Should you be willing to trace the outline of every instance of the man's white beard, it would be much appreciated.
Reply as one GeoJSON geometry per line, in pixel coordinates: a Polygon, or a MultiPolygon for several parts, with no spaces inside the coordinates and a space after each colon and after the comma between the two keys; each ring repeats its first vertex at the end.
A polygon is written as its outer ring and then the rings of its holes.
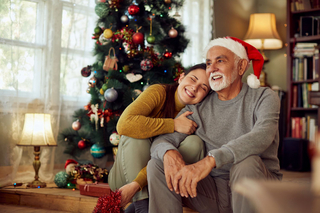
{"type": "Polygon", "coordinates": [[[226,78],[224,74],[220,73],[218,74],[222,76],[223,77],[217,81],[213,80],[212,77],[215,74],[211,72],[209,80],[210,79],[209,83],[212,90],[217,91],[219,91],[228,87],[235,81],[238,76],[237,71],[234,70],[232,73],[231,78],[226,78]],[[222,82],[221,80],[222,79],[222,82]]]}

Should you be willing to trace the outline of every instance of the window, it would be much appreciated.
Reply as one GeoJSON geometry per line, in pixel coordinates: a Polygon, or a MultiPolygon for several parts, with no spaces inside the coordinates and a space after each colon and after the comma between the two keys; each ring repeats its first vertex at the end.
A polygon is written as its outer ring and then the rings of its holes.
{"type": "Polygon", "coordinates": [[[58,100],[77,101],[87,102],[90,97],[85,90],[89,79],[81,76],[81,69],[86,66],[91,64],[95,61],[92,52],[94,46],[94,42],[91,38],[97,18],[94,11],[95,2],[91,0],[67,0],[63,1],[55,0],[2,0],[0,7],[0,18],[1,22],[0,29],[0,97],[6,96],[11,100],[18,97],[43,100],[52,95],[58,100]],[[50,93],[48,90],[53,90],[57,90],[50,93]]]}
{"type": "Polygon", "coordinates": [[[43,25],[44,18],[41,12],[44,6],[43,2],[35,0],[31,1],[15,0],[3,0],[0,6],[0,18],[1,22],[0,29],[0,88],[1,94],[10,95],[18,93],[22,96],[31,95],[39,95],[37,90],[40,86],[39,76],[41,67],[38,61],[43,61],[43,51],[44,47],[43,42],[43,25]]]}

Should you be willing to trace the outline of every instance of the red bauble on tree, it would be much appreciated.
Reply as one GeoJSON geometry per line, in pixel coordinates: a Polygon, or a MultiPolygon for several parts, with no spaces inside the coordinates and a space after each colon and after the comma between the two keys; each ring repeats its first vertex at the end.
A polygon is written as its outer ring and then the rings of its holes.
{"type": "Polygon", "coordinates": [[[172,53],[167,50],[166,51],[163,56],[165,57],[163,58],[170,59],[172,57],[172,53]]]}
{"type": "Polygon", "coordinates": [[[136,5],[132,5],[128,7],[128,11],[130,15],[134,15],[138,14],[140,10],[138,6],[136,5]]]}
{"type": "Polygon", "coordinates": [[[91,66],[89,65],[86,67],[82,68],[81,73],[81,74],[83,77],[87,77],[91,75],[91,66]]]}
{"type": "Polygon", "coordinates": [[[78,143],[79,150],[80,149],[84,149],[86,146],[86,142],[84,140],[80,140],[78,143]]]}
{"type": "Polygon", "coordinates": [[[133,42],[136,44],[143,44],[144,40],[144,35],[142,33],[138,32],[136,32],[133,36],[133,42]]]}

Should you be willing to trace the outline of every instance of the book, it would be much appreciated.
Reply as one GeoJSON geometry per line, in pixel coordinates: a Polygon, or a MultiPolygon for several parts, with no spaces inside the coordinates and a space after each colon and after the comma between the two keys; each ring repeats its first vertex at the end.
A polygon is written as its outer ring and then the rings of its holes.
{"type": "Polygon", "coordinates": [[[302,9],[305,10],[310,10],[311,9],[311,5],[310,0],[301,0],[302,2],[301,1],[302,7],[302,9]]]}
{"type": "Polygon", "coordinates": [[[296,81],[296,63],[295,59],[293,60],[292,61],[292,81],[296,81]]]}
{"type": "Polygon", "coordinates": [[[314,73],[314,78],[312,79],[318,79],[319,77],[319,67],[320,69],[319,62],[319,46],[317,46],[315,50],[314,59],[314,63],[313,67],[314,73]]]}
{"type": "Polygon", "coordinates": [[[302,86],[302,104],[303,108],[307,108],[309,107],[308,104],[308,85],[307,83],[303,83],[302,86]]]}
{"type": "Polygon", "coordinates": [[[305,43],[299,42],[297,44],[296,42],[295,48],[301,48],[310,47],[308,48],[313,47],[314,47],[318,45],[318,43],[312,42],[305,43]]]}
{"type": "Polygon", "coordinates": [[[297,87],[297,107],[303,107],[303,103],[302,92],[302,84],[298,84],[297,87]]]}
{"type": "Polygon", "coordinates": [[[295,123],[296,131],[296,138],[301,138],[301,132],[302,128],[301,123],[301,118],[300,117],[296,117],[295,120],[296,125],[295,123]]]}
{"type": "Polygon", "coordinates": [[[320,8],[320,0],[313,0],[312,4],[312,8],[320,8]]]}
{"type": "Polygon", "coordinates": [[[296,121],[295,117],[292,117],[291,120],[291,137],[293,138],[297,138],[296,131],[296,121]]]}
{"type": "Polygon", "coordinates": [[[293,85],[293,94],[292,95],[293,99],[292,103],[292,107],[295,108],[297,107],[297,95],[298,97],[297,88],[298,90],[297,85],[293,85]]]}
{"type": "Polygon", "coordinates": [[[298,81],[299,79],[299,58],[295,58],[295,80],[298,81]]]}
{"type": "Polygon", "coordinates": [[[300,80],[304,80],[304,69],[303,58],[299,58],[298,69],[298,78],[299,82],[300,80]]]}
{"type": "MultiPolygon", "coordinates": [[[[319,91],[319,82],[315,82],[311,84],[311,91],[319,91]]],[[[311,108],[318,108],[318,106],[316,105],[311,105],[311,108]]]]}
{"type": "Polygon", "coordinates": [[[316,135],[318,127],[316,123],[316,116],[310,116],[309,121],[309,129],[310,127],[309,135],[308,137],[309,141],[315,142],[316,135]]]}

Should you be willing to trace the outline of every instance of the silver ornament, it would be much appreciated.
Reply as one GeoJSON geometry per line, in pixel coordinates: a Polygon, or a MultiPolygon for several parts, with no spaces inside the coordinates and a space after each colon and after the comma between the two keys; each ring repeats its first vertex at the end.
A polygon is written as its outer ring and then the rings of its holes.
{"type": "Polygon", "coordinates": [[[111,102],[115,101],[118,97],[118,93],[114,88],[110,88],[106,90],[104,94],[104,98],[109,102],[111,102]]]}
{"type": "Polygon", "coordinates": [[[103,45],[109,44],[108,43],[112,40],[110,39],[105,38],[103,32],[99,37],[99,42],[103,45]]]}
{"type": "Polygon", "coordinates": [[[123,15],[123,17],[122,15],[120,19],[122,23],[124,23],[128,22],[128,18],[129,19],[127,15],[123,15]]]}

